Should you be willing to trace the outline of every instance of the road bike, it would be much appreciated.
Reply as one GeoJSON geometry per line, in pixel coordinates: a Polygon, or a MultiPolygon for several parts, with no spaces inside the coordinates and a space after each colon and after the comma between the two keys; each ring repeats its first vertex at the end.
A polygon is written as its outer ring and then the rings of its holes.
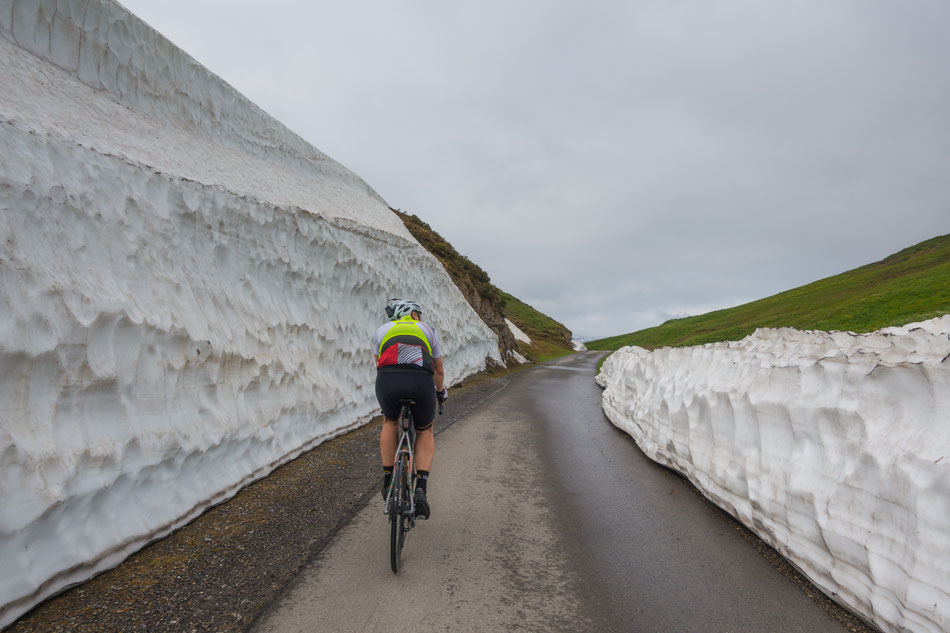
{"type": "MultiPolygon", "coordinates": [[[[392,572],[397,573],[399,569],[401,554],[407,534],[415,525],[415,503],[414,499],[417,476],[414,458],[414,450],[416,434],[410,407],[416,403],[412,400],[402,399],[398,401],[401,408],[399,423],[399,440],[395,456],[393,473],[386,497],[384,512],[390,519],[390,555],[392,572]]],[[[438,402],[440,415],[444,412],[441,397],[438,402]]]]}

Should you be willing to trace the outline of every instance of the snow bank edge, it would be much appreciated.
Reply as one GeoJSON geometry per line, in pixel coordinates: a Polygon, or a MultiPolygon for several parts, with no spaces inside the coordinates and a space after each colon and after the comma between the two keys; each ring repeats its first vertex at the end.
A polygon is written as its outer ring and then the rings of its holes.
{"type": "Polygon", "coordinates": [[[685,348],[666,348],[652,352],[633,347],[623,348],[606,359],[596,380],[603,388],[603,411],[616,426],[631,435],[648,457],[685,475],[706,496],[760,536],[833,599],[882,630],[936,632],[950,629],[950,436],[945,421],[950,415],[950,315],[931,321],[859,335],[845,332],[801,332],[788,328],[758,331],[742,341],[685,348]]]}

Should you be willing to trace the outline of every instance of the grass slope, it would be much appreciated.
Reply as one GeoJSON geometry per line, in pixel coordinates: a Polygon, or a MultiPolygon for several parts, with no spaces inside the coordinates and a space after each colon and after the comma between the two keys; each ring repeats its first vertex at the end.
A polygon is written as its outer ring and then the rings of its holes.
{"type": "Polygon", "coordinates": [[[456,285],[479,316],[499,336],[499,342],[503,350],[516,350],[533,362],[541,362],[572,353],[571,333],[566,327],[509,294],[503,292],[493,285],[487,273],[467,257],[461,254],[428,224],[417,216],[392,209],[402,220],[412,235],[431,253],[440,261],[456,285]],[[505,317],[513,322],[533,340],[529,346],[516,341],[504,321],[505,317]]]}
{"type": "Polygon", "coordinates": [[[424,248],[434,255],[442,264],[453,280],[467,296],[475,294],[490,309],[500,312],[504,304],[499,291],[491,282],[487,273],[467,257],[461,254],[438,233],[416,215],[404,213],[395,209],[390,209],[400,217],[410,232],[424,248]]]}
{"type": "Polygon", "coordinates": [[[626,345],[635,345],[649,349],[665,346],[682,346],[741,339],[759,327],[794,327],[800,329],[841,330],[861,332],[928,319],[950,313],[950,234],[922,242],[874,263],[794,289],[746,304],[701,315],[671,320],[655,327],[586,343],[588,349],[615,350],[626,345]]]}
{"type": "Polygon", "coordinates": [[[531,339],[531,345],[519,343],[522,352],[530,361],[541,362],[570,354],[574,352],[571,340],[571,332],[562,324],[538,311],[511,295],[503,291],[499,291],[504,303],[503,311],[506,318],[511,321],[531,339]]]}

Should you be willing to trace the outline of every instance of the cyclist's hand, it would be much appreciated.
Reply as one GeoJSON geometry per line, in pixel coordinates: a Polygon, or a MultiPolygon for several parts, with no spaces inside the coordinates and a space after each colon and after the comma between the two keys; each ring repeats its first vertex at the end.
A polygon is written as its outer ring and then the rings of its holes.
{"type": "Polygon", "coordinates": [[[444,402],[447,398],[448,397],[447,392],[447,388],[442,388],[444,389],[440,392],[436,392],[437,398],[440,402],[444,402]]]}

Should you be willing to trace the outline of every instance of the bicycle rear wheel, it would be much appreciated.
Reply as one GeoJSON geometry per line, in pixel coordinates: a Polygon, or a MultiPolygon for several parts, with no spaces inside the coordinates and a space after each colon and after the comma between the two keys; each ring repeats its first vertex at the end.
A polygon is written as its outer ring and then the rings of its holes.
{"type": "Polygon", "coordinates": [[[393,473],[393,484],[390,511],[391,535],[391,568],[394,573],[398,573],[402,548],[404,543],[405,535],[405,510],[408,498],[408,486],[406,477],[405,456],[400,454],[396,462],[393,473]]]}

